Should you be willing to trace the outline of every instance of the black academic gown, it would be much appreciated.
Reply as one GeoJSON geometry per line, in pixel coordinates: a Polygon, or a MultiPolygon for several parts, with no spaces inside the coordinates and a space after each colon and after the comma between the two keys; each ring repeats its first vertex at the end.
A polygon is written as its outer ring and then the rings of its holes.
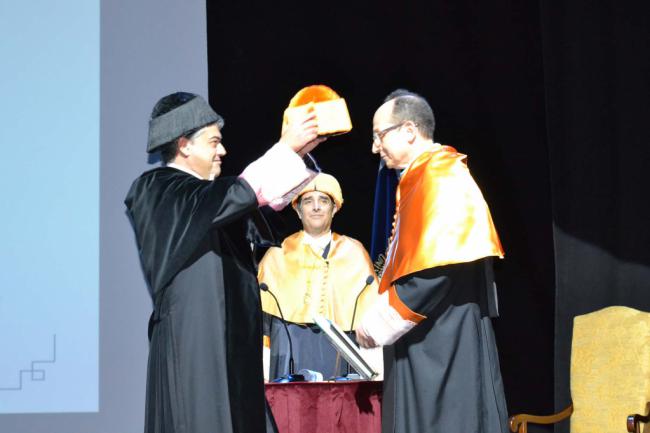
{"type": "Polygon", "coordinates": [[[259,292],[250,245],[258,235],[249,218],[257,209],[256,194],[243,179],[225,177],[210,181],[201,180],[174,168],[164,167],[146,172],[133,183],[125,202],[134,227],[143,269],[154,303],[147,377],[145,433],[258,433],[266,431],[264,390],[262,368],[262,330],[259,292]]]}
{"type": "Polygon", "coordinates": [[[414,273],[396,281],[397,294],[402,302],[415,312],[428,317],[390,346],[384,347],[384,389],[382,409],[382,433],[435,433],[452,432],[475,433],[507,433],[507,412],[495,340],[490,317],[496,316],[496,299],[491,260],[487,258],[472,262],[437,267],[414,273]]]}

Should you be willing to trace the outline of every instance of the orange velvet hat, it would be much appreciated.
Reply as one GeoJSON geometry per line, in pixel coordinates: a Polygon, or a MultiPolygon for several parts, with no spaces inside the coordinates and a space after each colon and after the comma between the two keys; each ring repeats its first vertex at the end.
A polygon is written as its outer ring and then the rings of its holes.
{"type": "Polygon", "coordinates": [[[338,95],[335,91],[324,85],[312,85],[302,89],[293,97],[284,113],[283,124],[287,124],[290,118],[298,113],[302,113],[313,108],[316,112],[318,123],[318,134],[321,136],[339,134],[349,132],[352,128],[351,122],[345,100],[338,95]]]}

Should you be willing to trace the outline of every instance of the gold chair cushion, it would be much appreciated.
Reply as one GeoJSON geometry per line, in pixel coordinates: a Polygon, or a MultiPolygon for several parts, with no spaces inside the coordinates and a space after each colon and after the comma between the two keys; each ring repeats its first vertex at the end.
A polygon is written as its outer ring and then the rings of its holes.
{"type": "Polygon", "coordinates": [[[571,363],[571,393],[575,411],[571,417],[571,433],[604,433],[625,432],[626,416],[634,413],[645,414],[647,401],[650,401],[650,314],[626,307],[614,306],[574,318],[571,363]]]}

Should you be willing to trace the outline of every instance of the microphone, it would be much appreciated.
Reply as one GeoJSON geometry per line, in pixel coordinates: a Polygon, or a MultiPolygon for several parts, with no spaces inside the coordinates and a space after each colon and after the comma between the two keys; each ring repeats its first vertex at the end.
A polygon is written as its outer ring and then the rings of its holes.
{"type": "MultiPolygon", "coordinates": [[[[354,324],[356,313],[358,302],[361,295],[369,285],[373,283],[376,278],[372,275],[368,275],[368,277],[366,278],[364,287],[360,290],[355,300],[352,318],[350,328],[353,333],[354,330],[354,324]]],[[[351,375],[351,367],[349,362],[347,366],[347,371],[345,376],[348,377],[351,375]]]]}
{"type": "Polygon", "coordinates": [[[291,382],[304,381],[304,376],[300,375],[294,374],[294,363],[292,341],[291,337],[278,300],[274,294],[270,290],[267,284],[262,282],[259,286],[260,290],[269,293],[274,299],[279,311],[281,317],[281,321],[285,330],[288,339],[289,345],[289,374],[287,375],[273,380],[273,382],[291,382]]]}
{"type": "Polygon", "coordinates": [[[365,281],[365,285],[364,286],[358,294],[355,300],[355,301],[352,318],[350,328],[351,331],[354,331],[354,324],[357,307],[358,302],[361,295],[368,286],[373,283],[374,279],[375,279],[373,275],[369,275],[366,279],[365,281]]]}

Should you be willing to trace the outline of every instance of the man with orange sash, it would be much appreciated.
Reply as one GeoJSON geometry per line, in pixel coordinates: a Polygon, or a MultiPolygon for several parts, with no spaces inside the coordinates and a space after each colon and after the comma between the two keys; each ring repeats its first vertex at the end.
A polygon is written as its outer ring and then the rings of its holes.
{"type": "MultiPolygon", "coordinates": [[[[334,177],[321,172],[291,202],[304,228],[283,241],[281,248],[273,247],[268,250],[259,265],[258,280],[266,285],[277,298],[292,337],[296,372],[304,368],[322,373],[325,378],[345,374],[345,365],[320,329],[314,323],[313,316],[318,314],[332,321],[345,331],[351,331],[353,316],[358,320],[377,299],[377,284],[372,263],[362,244],[355,239],[331,232],[332,217],[344,205],[340,185],[334,177]]],[[[265,344],[270,356],[265,364],[269,365],[267,378],[272,379],[288,374],[289,352],[287,337],[281,322],[281,315],[275,301],[269,293],[262,292],[262,307],[265,313],[265,344]]]]}
{"type": "Polygon", "coordinates": [[[380,297],[364,316],[356,330],[358,342],[364,347],[384,346],[384,394],[382,420],[382,433],[425,433],[430,432],[505,433],[507,429],[507,412],[491,318],[497,316],[496,291],[492,270],[492,257],[502,258],[504,254],[487,205],[466,164],[466,156],[433,141],[434,117],[429,104],[419,95],[403,90],[397,90],[389,95],[373,117],[373,153],[379,153],[388,168],[403,169],[397,189],[395,220],[379,288],[380,297]]]}

